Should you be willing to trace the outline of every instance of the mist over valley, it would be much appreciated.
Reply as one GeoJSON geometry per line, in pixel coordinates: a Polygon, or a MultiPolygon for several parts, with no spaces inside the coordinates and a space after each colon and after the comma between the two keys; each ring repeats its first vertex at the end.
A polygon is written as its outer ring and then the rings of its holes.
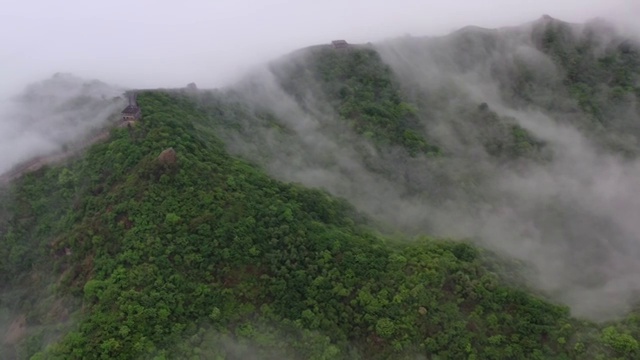
{"type": "Polygon", "coordinates": [[[638,310],[640,295],[640,160],[640,41],[629,22],[601,18],[574,23],[546,15],[529,22],[503,27],[466,26],[437,37],[407,35],[368,42],[327,41],[247,65],[221,86],[203,86],[197,77],[187,86],[115,85],[119,78],[85,79],[67,72],[31,84],[0,104],[0,336],[0,352],[10,359],[105,358],[342,358],[636,358],[640,356],[638,310]],[[129,105],[142,112],[128,118],[123,109],[129,105]]]}

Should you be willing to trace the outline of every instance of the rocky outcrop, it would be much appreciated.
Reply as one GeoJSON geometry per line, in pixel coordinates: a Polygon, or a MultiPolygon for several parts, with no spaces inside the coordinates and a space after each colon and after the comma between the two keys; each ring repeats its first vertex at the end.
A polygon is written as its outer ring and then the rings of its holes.
{"type": "Polygon", "coordinates": [[[173,148],[169,148],[162,151],[162,153],[158,156],[157,160],[162,164],[165,164],[170,165],[175,164],[177,161],[177,156],[176,152],[173,148]]]}
{"type": "Polygon", "coordinates": [[[3,338],[3,343],[11,345],[18,343],[26,334],[27,330],[27,324],[25,315],[20,315],[12,321],[6,333],[3,338]]]}

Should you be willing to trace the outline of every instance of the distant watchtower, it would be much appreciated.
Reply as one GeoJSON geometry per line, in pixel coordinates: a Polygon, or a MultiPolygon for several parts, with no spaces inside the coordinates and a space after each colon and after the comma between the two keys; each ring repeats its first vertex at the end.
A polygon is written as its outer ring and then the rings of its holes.
{"type": "Polygon", "coordinates": [[[344,40],[335,40],[331,42],[334,49],[344,49],[349,47],[349,44],[344,40]]]}
{"type": "Polygon", "coordinates": [[[141,111],[137,104],[136,99],[136,95],[134,92],[130,92],[128,97],[129,99],[129,104],[122,112],[122,121],[134,121],[140,119],[141,115],[141,111]]]}

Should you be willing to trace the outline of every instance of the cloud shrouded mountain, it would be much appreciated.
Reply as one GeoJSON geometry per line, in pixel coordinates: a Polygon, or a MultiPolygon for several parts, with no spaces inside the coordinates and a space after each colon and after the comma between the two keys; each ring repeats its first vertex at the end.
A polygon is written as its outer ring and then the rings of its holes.
{"type": "Polygon", "coordinates": [[[640,184],[637,163],[640,110],[638,106],[640,58],[637,42],[620,36],[605,23],[570,24],[546,17],[519,27],[497,29],[465,28],[447,36],[432,38],[407,37],[339,52],[326,46],[303,49],[255,73],[228,94],[245,109],[227,127],[229,149],[266,166],[275,177],[325,189],[354,203],[362,210],[401,229],[458,237],[476,238],[483,244],[532,265],[532,282],[559,300],[570,304],[577,315],[599,318],[625,313],[636,297],[640,236],[634,214],[640,214],[640,200],[634,195],[640,184]]]}
{"type": "MultiPolygon", "coordinates": [[[[497,29],[467,27],[443,37],[408,37],[338,49],[326,44],[304,48],[256,69],[235,85],[224,89],[139,90],[144,119],[133,126],[113,129],[110,140],[88,149],[84,157],[34,172],[0,190],[0,322],[5,334],[0,345],[14,357],[120,357],[225,356],[231,358],[385,358],[422,356],[428,358],[575,358],[638,357],[640,331],[635,320],[639,289],[640,216],[640,148],[640,46],[600,21],[572,25],[546,16],[522,26],[497,29]],[[455,239],[435,240],[425,235],[455,239]]],[[[124,105],[120,90],[60,74],[27,89],[10,110],[17,122],[3,121],[4,168],[37,155],[55,151],[107,124],[124,105]]]]}
{"type": "Polygon", "coordinates": [[[0,161],[0,173],[7,171],[13,166],[21,162],[37,156],[60,151],[65,144],[81,141],[92,133],[104,127],[109,119],[127,103],[121,96],[124,90],[106,84],[97,80],[87,81],[69,74],[56,74],[52,78],[30,85],[20,94],[0,105],[0,151],[3,155],[0,161]]]}

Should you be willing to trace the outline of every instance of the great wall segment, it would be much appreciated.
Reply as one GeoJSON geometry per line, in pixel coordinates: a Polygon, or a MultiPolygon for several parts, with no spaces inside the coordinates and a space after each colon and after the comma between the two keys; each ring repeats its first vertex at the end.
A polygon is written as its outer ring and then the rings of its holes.
{"type": "MultiPolygon", "coordinates": [[[[64,145],[65,150],[50,154],[35,157],[16,165],[12,169],[0,174],[0,186],[6,185],[26,174],[36,171],[47,165],[59,164],[79,153],[94,144],[109,139],[112,125],[80,142],[64,145]]],[[[142,115],[141,110],[137,103],[137,93],[134,91],[127,91],[124,95],[128,100],[128,105],[121,111],[119,119],[115,125],[118,127],[130,127],[140,120],[142,115]]]]}

